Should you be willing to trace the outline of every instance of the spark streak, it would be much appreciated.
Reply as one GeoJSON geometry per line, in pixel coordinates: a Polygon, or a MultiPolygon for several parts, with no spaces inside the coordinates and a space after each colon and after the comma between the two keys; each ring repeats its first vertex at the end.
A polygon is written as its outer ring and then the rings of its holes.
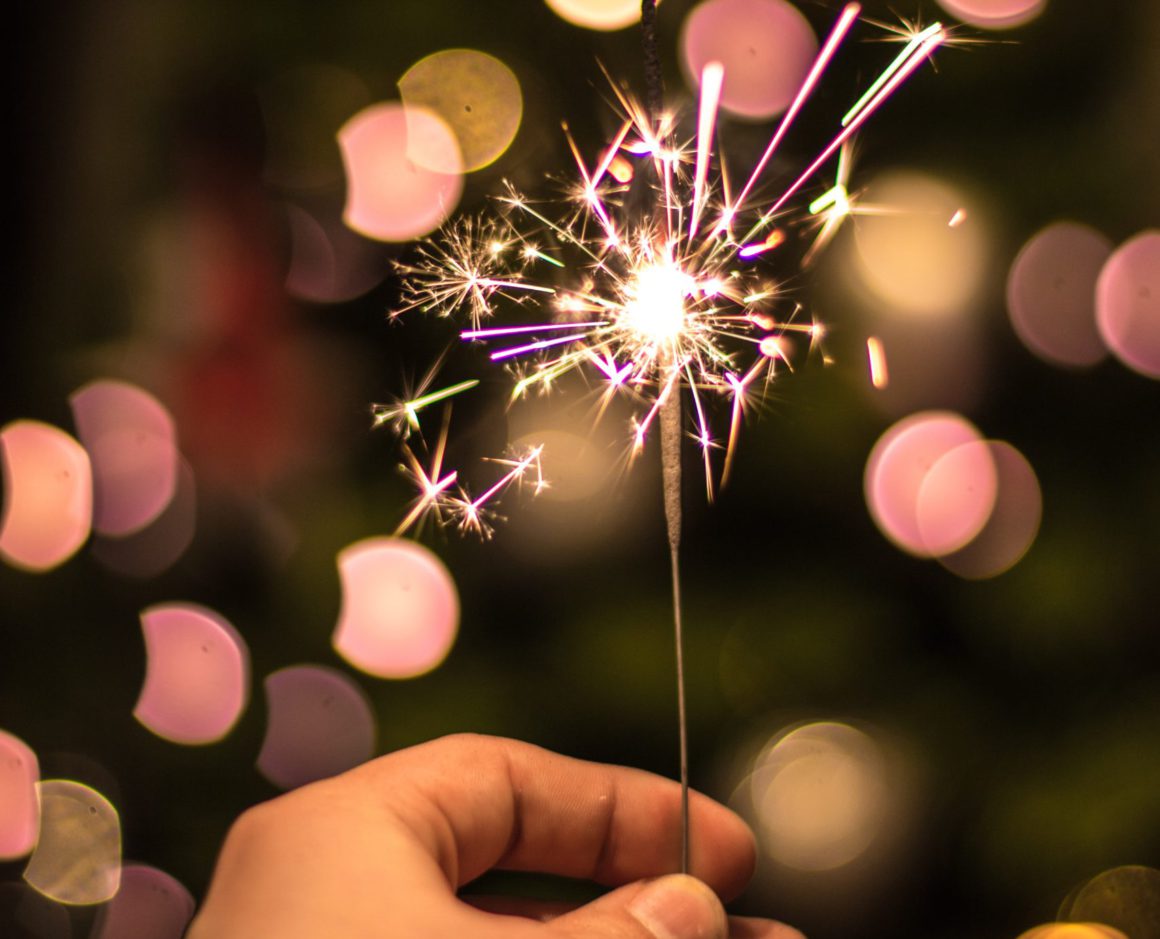
{"type": "MultiPolygon", "coordinates": [[[[591,164],[565,124],[565,138],[579,177],[566,202],[536,203],[508,184],[496,217],[455,222],[419,250],[417,262],[400,267],[407,279],[401,312],[419,309],[442,316],[467,315],[471,326],[459,332],[461,340],[490,344],[514,336],[528,340],[489,351],[490,361],[506,363],[513,377],[513,402],[532,389],[548,390],[573,373],[603,386],[600,414],[614,397],[623,397],[635,412],[630,422],[629,453],[638,453],[670,396],[690,397],[687,431],[700,445],[709,499],[732,472],[744,414],[759,402],[778,373],[793,366],[787,333],[808,332],[811,353],[824,333],[820,324],[794,322],[799,307],[786,299],[786,288],[762,272],[764,257],[775,250],[790,263],[808,264],[854,208],[848,185],[851,139],[948,37],[939,23],[913,32],[903,49],[855,99],[829,143],[774,196],[758,196],[766,171],[859,18],[860,4],[845,4],[795,96],[739,191],[732,195],[716,131],[724,71],[719,63],[709,63],[702,72],[695,133],[691,142],[679,143],[674,114],[650,114],[615,83],[611,87],[620,113],[616,131],[591,164]],[[773,223],[834,155],[839,154],[835,185],[812,198],[799,220],[773,223]],[[729,415],[723,439],[713,431],[714,413],[723,410],[729,415]],[[817,229],[809,244],[799,234],[806,227],[817,229]],[[499,313],[515,319],[488,325],[499,313]]],[[[511,462],[509,472],[477,501],[440,490],[426,504],[452,516],[462,529],[485,533],[479,517],[484,505],[538,464],[539,450],[511,462]]],[[[440,399],[428,395],[402,405],[407,425],[414,410],[440,399]]]]}

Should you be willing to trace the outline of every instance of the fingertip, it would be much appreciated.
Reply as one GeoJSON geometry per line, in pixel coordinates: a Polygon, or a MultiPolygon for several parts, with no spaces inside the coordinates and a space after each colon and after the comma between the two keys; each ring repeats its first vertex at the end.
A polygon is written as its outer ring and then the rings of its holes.
{"type": "Polygon", "coordinates": [[[690,865],[692,873],[704,879],[727,901],[733,899],[743,891],[753,877],[757,859],[757,841],[752,829],[739,815],[724,805],[700,793],[695,793],[695,803],[691,806],[692,814],[690,836],[690,865]]]}
{"type": "Polygon", "coordinates": [[[768,919],[747,917],[731,916],[729,920],[729,939],[806,939],[805,935],[795,928],[786,924],[768,919]]]}
{"type": "Polygon", "coordinates": [[[703,882],[687,874],[673,874],[653,881],[640,890],[626,907],[628,913],[656,939],[726,939],[728,927],[724,909],[714,891],[703,882]]]}

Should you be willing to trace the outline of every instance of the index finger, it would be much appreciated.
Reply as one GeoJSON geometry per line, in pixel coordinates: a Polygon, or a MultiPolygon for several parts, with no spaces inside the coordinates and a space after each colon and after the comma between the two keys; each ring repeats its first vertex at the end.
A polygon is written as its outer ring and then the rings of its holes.
{"type": "MultiPolygon", "coordinates": [[[[680,787],[676,782],[640,770],[576,760],[528,744],[495,738],[466,735],[442,738],[380,759],[356,772],[374,773],[377,790],[392,792],[387,809],[441,866],[448,882],[456,888],[494,867],[550,873],[615,885],[672,872],[678,867],[680,844],[680,787]]],[[[690,870],[727,900],[738,894],[749,881],[755,861],[754,839],[747,826],[731,810],[696,792],[690,793],[690,870]]]]}

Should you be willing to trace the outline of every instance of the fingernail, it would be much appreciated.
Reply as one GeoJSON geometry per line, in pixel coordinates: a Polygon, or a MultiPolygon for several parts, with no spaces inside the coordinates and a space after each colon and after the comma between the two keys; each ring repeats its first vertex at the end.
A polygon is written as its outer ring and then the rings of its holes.
{"type": "Polygon", "coordinates": [[[727,939],[727,918],[721,903],[711,889],[702,882],[688,875],[674,874],[659,879],[645,886],[628,905],[628,911],[658,939],[727,939]]]}

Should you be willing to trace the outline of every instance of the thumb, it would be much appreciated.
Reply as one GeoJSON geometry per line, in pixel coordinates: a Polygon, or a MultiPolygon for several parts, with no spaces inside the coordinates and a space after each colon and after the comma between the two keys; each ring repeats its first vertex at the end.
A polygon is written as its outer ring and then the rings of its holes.
{"type": "Polygon", "coordinates": [[[688,875],[673,874],[647,882],[625,886],[552,921],[546,934],[565,939],[728,939],[728,920],[720,900],[706,884],[688,875]]]}

